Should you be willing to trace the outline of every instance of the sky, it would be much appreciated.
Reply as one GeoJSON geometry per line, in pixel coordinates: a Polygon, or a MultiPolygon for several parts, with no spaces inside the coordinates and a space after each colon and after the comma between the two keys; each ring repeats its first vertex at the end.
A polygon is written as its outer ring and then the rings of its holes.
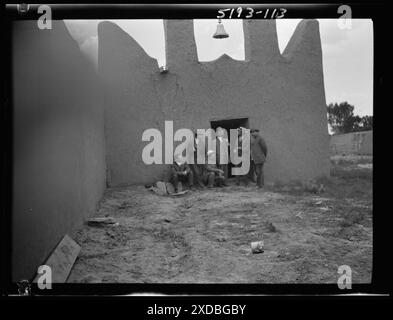
{"type": "MultiPolygon", "coordinates": [[[[361,116],[373,114],[373,24],[371,19],[352,19],[351,29],[341,29],[336,19],[317,19],[319,22],[322,47],[326,103],[333,103],[346,101],[355,106],[354,113],[361,116]]],[[[230,38],[225,39],[213,39],[212,36],[216,30],[217,20],[194,20],[194,31],[199,61],[211,61],[225,53],[237,60],[244,60],[244,40],[242,24],[242,20],[233,19],[222,21],[230,38]]],[[[108,20],[117,24],[138,42],[150,57],[156,58],[160,66],[165,65],[165,52],[163,20],[108,20]]],[[[97,25],[101,20],[65,20],[66,25],[71,35],[78,43],[81,50],[97,64],[98,41],[97,32],[97,25]]],[[[283,52],[297,25],[302,20],[298,19],[277,19],[277,31],[280,51],[283,52]]]]}

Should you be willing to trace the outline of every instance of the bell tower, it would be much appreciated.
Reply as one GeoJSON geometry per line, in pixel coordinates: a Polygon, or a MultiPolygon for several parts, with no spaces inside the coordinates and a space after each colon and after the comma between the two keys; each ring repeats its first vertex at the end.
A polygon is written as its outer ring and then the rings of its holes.
{"type": "Polygon", "coordinates": [[[169,70],[176,68],[180,66],[194,62],[198,62],[197,51],[195,40],[193,20],[164,20],[165,47],[166,61],[169,70]]]}

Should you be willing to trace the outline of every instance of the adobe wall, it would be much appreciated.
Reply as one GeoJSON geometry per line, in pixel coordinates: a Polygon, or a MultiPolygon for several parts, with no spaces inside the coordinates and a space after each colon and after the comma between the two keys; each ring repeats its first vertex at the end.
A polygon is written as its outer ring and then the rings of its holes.
{"type": "Polygon", "coordinates": [[[46,258],[65,234],[69,234],[94,212],[104,190],[106,176],[104,126],[104,116],[100,85],[94,68],[81,53],[77,44],[71,37],[62,21],[53,21],[52,30],[39,30],[36,21],[16,22],[13,32],[13,68],[14,142],[13,163],[12,266],[13,280],[30,279],[37,273],[37,267],[45,262],[46,258]]]}
{"type": "Polygon", "coordinates": [[[330,148],[331,154],[336,154],[345,155],[350,154],[369,155],[373,155],[373,131],[365,131],[363,132],[356,132],[344,134],[332,135],[330,139],[330,148]]]}
{"type": "Polygon", "coordinates": [[[141,140],[144,129],[157,128],[164,134],[164,120],[174,120],[174,130],[181,128],[210,128],[210,120],[249,117],[251,127],[259,128],[268,145],[269,153],[265,168],[266,181],[283,181],[313,178],[329,175],[329,144],[323,76],[321,43],[318,22],[314,20],[304,20],[300,22],[282,56],[279,51],[275,21],[253,20],[243,20],[246,61],[236,61],[225,54],[213,62],[198,62],[192,20],[166,20],[165,25],[166,50],[169,73],[160,73],[156,60],[148,56],[136,41],[116,25],[110,22],[103,22],[98,25],[99,48],[99,72],[105,84],[105,116],[108,176],[108,185],[113,186],[152,182],[163,177],[165,165],[145,165],[141,158],[143,147],[148,143],[141,140]]]}

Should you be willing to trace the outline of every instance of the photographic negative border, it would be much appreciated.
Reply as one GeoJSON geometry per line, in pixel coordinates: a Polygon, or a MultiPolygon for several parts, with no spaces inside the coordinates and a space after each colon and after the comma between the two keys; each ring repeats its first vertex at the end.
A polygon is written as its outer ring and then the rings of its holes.
{"type": "MultiPolygon", "coordinates": [[[[380,196],[373,185],[373,267],[371,284],[353,284],[352,290],[341,290],[334,284],[189,284],[54,284],[52,290],[39,290],[36,285],[32,285],[32,294],[41,296],[64,295],[122,295],[154,292],[159,294],[178,295],[188,294],[195,295],[301,295],[338,295],[358,293],[375,294],[385,294],[388,290],[388,282],[389,274],[387,268],[388,253],[386,240],[388,233],[386,220],[390,212],[384,212],[378,205],[380,196]]],[[[3,238],[1,242],[2,256],[2,294],[7,295],[17,294],[17,284],[11,282],[11,258],[12,246],[11,242],[12,210],[12,166],[13,162],[12,131],[12,46],[11,24],[13,20],[28,19],[37,19],[37,5],[32,4],[28,13],[22,16],[17,13],[16,5],[10,5],[5,8],[2,30],[6,44],[5,77],[4,96],[1,116],[2,120],[2,136],[4,149],[1,166],[3,190],[1,210],[1,225],[3,238]]],[[[52,19],[144,19],[217,19],[217,9],[223,8],[223,4],[158,5],[152,4],[124,5],[82,5],[60,4],[52,6],[52,19]]],[[[386,22],[385,9],[381,3],[364,4],[350,3],[353,18],[368,18],[373,20],[374,34],[374,106],[383,106],[384,98],[383,85],[383,73],[386,61],[383,57],[385,50],[383,35],[386,31],[384,23],[386,22]]],[[[277,5],[241,4],[242,7],[252,6],[253,8],[280,7],[288,7],[287,18],[338,18],[337,7],[342,3],[332,4],[305,4],[299,5],[278,3],[277,5]]],[[[378,152],[374,130],[373,140],[374,146],[374,163],[378,152]]],[[[381,118],[376,122],[378,126],[377,132],[384,127],[381,118]]],[[[374,164],[373,177],[374,183],[376,173],[379,169],[374,164]]],[[[378,115],[374,107],[374,117],[378,115]]],[[[235,7],[240,5],[231,5],[235,7]]]]}

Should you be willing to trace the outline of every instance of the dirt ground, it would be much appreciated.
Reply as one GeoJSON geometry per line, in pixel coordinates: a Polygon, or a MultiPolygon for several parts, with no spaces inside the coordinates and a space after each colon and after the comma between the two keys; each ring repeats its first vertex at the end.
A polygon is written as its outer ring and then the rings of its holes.
{"type": "Polygon", "coordinates": [[[307,192],[301,185],[268,185],[264,191],[256,191],[254,184],[194,191],[180,197],[160,196],[142,186],[108,189],[100,205],[96,217],[113,217],[119,222],[118,226],[93,227],[86,224],[73,237],[82,248],[67,282],[98,283],[288,283],[337,283],[338,275],[337,270],[339,265],[347,265],[352,268],[352,283],[367,283],[371,282],[372,262],[372,157],[336,157],[332,161],[331,179],[318,182],[324,184],[324,191],[320,193],[307,192]],[[251,254],[250,242],[264,240],[264,253],[251,254]]]}

